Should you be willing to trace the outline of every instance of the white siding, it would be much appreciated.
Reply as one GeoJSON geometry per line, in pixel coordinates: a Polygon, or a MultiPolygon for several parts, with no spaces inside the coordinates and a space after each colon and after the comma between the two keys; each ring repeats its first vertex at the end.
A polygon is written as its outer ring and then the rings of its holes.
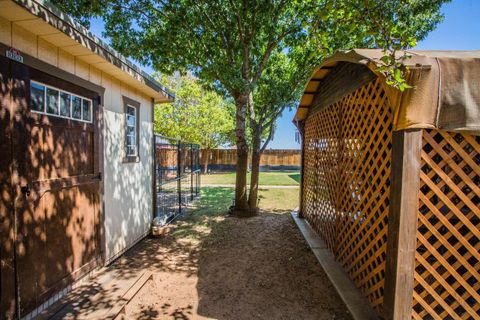
{"type": "Polygon", "coordinates": [[[104,115],[105,190],[104,194],[105,208],[106,255],[107,259],[114,257],[149,231],[153,211],[152,204],[152,133],[153,127],[151,115],[151,104],[146,97],[142,97],[109,76],[102,75],[102,83],[106,89],[104,115]],[[140,163],[122,163],[125,154],[124,145],[124,124],[125,122],[122,95],[126,96],[141,103],[140,111],[139,144],[139,151],[140,163]]]}

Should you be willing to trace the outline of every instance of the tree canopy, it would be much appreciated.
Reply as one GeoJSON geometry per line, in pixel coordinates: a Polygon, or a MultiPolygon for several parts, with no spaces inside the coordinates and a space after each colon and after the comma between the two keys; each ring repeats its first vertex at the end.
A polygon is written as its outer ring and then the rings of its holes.
{"type": "Polygon", "coordinates": [[[234,105],[212,90],[205,89],[196,78],[188,74],[183,76],[178,75],[158,77],[162,83],[166,84],[175,95],[175,100],[173,103],[158,105],[155,109],[155,117],[154,124],[155,132],[162,135],[183,140],[188,142],[200,144],[202,148],[210,149],[215,148],[223,144],[231,144],[231,135],[234,125],[233,115],[234,111],[234,105]]]}
{"type": "MultiPolygon", "coordinates": [[[[419,40],[423,39],[442,19],[439,7],[448,0],[260,0],[80,0],[71,8],[62,4],[62,0],[53,0],[67,11],[81,16],[98,14],[98,7],[106,24],[105,35],[110,38],[113,46],[122,53],[166,73],[191,71],[201,79],[228,93],[235,102],[235,129],[237,153],[237,166],[235,202],[237,210],[248,210],[246,182],[248,151],[246,120],[257,118],[253,94],[273,57],[280,53],[291,54],[303,47],[307,48],[309,54],[321,57],[336,50],[361,43],[368,47],[385,48],[384,66],[378,69],[386,75],[388,83],[402,90],[407,87],[403,79],[403,64],[394,57],[397,50],[411,47],[419,40]]],[[[297,58],[300,63],[304,56],[292,54],[291,59],[297,58]]]]}

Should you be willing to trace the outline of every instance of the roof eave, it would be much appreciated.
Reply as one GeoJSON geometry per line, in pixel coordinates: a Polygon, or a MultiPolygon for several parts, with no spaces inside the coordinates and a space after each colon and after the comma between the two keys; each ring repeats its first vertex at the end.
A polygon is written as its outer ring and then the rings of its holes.
{"type": "Polygon", "coordinates": [[[41,19],[58,30],[62,32],[97,55],[119,68],[134,78],[165,97],[165,99],[154,98],[160,101],[170,102],[174,100],[174,94],[148,74],[143,71],[130,61],[94,35],[86,28],[69,16],[47,1],[43,0],[11,0],[26,10],[33,15],[41,19]]]}

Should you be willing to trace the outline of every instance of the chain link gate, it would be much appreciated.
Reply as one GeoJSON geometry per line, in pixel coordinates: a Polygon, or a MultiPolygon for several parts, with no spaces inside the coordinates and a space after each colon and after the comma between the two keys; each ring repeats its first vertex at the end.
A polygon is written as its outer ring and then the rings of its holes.
{"type": "Polygon", "coordinates": [[[187,143],[176,139],[155,135],[155,163],[156,201],[155,220],[162,225],[168,224],[174,220],[185,211],[186,206],[199,196],[200,190],[200,146],[197,144],[187,143]]]}

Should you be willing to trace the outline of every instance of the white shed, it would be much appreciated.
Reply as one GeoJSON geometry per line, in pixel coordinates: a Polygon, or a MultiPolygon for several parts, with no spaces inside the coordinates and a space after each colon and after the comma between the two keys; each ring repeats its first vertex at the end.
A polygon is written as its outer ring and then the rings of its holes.
{"type": "Polygon", "coordinates": [[[148,234],[153,214],[153,103],[171,102],[173,97],[164,87],[55,7],[41,0],[8,0],[0,2],[0,195],[1,291],[0,318],[12,318],[16,312],[23,316],[45,303],[52,303],[52,297],[59,298],[58,292],[65,292],[80,278],[98,266],[107,264],[148,234]]]}

